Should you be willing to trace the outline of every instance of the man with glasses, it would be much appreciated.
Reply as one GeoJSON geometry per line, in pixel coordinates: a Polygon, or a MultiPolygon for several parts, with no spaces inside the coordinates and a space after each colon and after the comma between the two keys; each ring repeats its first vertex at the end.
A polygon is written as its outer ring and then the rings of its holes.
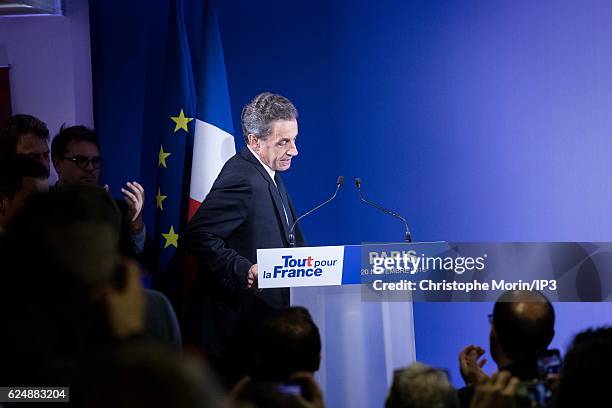
{"type": "MultiPolygon", "coordinates": [[[[513,376],[522,381],[538,379],[537,357],[538,353],[546,351],[554,336],[555,315],[553,306],[543,294],[537,291],[517,291],[505,291],[495,303],[493,313],[487,316],[490,324],[489,345],[489,351],[499,371],[507,371],[513,376]]],[[[485,351],[481,346],[469,345],[460,352],[459,358],[461,375],[467,385],[458,392],[461,407],[468,407],[474,394],[474,385],[490,379],[482,368],[487,361],[483,357],[485,351]]]]}
{"type": "MultiPolygon", "coordinates": [[[[70,127],[63,126],[53,140],[51,147],[52,161],[58,175],[58,186],[73,185],[99,185],[99,181],[103,160],[98,139],[93,130],[83,126],[79,125],[70,127]]],[[[124,200],[115,200],[120,211],[122,220],[120,239],[121,253],[136,258],[144,268],[151,272],[156,269],[153,245],[147,234],[142,215],[142,211],[144,203],[144,189],[138,182],[127,182],[125,186],[121,189],[124,200]]],[[[144,336],[165,343],[177,350],[181,348],[181,338],[176,316],[167,298],[159,292],[149,289],[145,289],[146,307],[144,336]]],[[[107,191],[109,186],[103,186],[107,191]]]]}
{"type": "MultiPolygon", "coordinates": [[[[58,175],[58,186],[85,184],[98,185],[103,161],[100,152],[100,146],[96,135],[93,130],[81,125],[69,127],[62,127],[53,140],[51,148],[51,153],[53,164],[58,175]]],[[[125,200],[116,200],[123,217],[122,234],[122,246],[125,253],[136,257],[143,261],[142,256],[147,236],[142,216],[142,211],[144,203],[144,189],[138,182],[129,182],[121,190],[125,200]]]]}
{"type": "Polygon", "coordinates": [[[33,116],[22,114],[18,114],[9,118],[0,128],[0,160],[15,155],[26,156],[44,165],[48,171],[50,166],[48,140],[49,142],[49,132],[45,123],[33,116]]]}

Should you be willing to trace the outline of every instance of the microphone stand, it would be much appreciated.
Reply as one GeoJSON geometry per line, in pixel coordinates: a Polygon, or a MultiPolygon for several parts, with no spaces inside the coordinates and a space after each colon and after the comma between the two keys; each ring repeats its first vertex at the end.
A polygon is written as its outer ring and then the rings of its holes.
{"type": "Polygon", "coordinates": [[[335,198],[340,188],[344,182],[344,176],[339,176],[336,183],[336,188],[332,196],[327,200],[313,208],[296,219],[292,225],[289,232],[289,241],[290,247],[295,247],[296,241],[294,232],[295,228],[300,220],[314,212],[330,202],[335,198]]]}
{"type": "Polygon", "coordinates": [[[404,223],[405,229],[404,241],[408,242],[412,242],[411,235],[407,221],[405,218],[396,212],[383,207],[378,204],[368,200],[362,195],[361,190],[361,179],[356,177],[355,183],[360,200],[366,204],[375,208],[380,211],[384,213],[392,216],[398,219],[404,223]]]}

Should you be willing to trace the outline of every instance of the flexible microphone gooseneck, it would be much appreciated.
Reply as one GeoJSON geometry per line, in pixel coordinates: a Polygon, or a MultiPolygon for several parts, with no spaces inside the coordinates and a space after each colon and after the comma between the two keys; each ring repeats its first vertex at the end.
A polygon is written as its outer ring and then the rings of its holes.
{"type": "Polygon", "coordinates": [[[336,183],[336,188],[332,196],[327,200],[313,208],[296,219],[292,225],[289,232],[289,243],[291,247],[295,247],[296,242],[295,241],[295,236],[294,232],[295,228],[300,220],[314,212],[330,202],[335,198],[340,188],[344,182],[344,176],[338,176],[336,183]]]}
{"type": "Polygon", "coordinates": [[[376,203],[370,201],[363,197],[361,190],[361,178],[355,178],[355,183],[356,187],[360,200],[366,204],[375,208],[384,213],[392,216],[402,221],[405,227],[405,233],[404,240],[407,242],[411,242],[411,235],[408,224],[405,218],[396,212],[383,207],[376,203]]]}

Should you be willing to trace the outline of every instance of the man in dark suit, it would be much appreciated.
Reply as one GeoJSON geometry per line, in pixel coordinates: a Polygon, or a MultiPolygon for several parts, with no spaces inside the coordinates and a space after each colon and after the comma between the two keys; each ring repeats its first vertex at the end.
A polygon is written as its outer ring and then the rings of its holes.
{"type": "MultiPolygon", "coordinates": [[[[242,128],[247,147],[226,162],[208,195],[180,238],[180,245],[194,256],[198,263],[198,276],[193,290],[188,331],[195,345],[205,351],[228,384],[252,367],[256,335],[263,320],[278,309],[289,305],[289,289],[257,289],[257,249],[285,247],[289,246],[289,230],[297,216],[279,173],[290,168],[292,159],[297,156],[296,139],[298,133],[297,110],[286,97],[265,92],[256,96],[242,111],[242,128]]],[[[302,233],[298,225],[295,230],[296,242],[303,243],[302,233]]]]}

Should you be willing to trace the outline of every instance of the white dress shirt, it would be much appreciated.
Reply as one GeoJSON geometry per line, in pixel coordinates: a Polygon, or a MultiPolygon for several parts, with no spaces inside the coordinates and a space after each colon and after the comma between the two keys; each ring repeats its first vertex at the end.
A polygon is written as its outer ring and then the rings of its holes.
{"type": "MultiPolygon", "coordinates": [[[[262,165],[270,177],[277,188],[278,190],[278,186],[276,185],[275,176],[275,170],[271,169],[268,165],[264,163],[256,152],[249,147],[251,146],[247,146],[248,148],[251,152],[257,159],[262,165]]],[[[289,222],[287,214],[287,210],[281,200],[281,204],[282,204],[286,219],[287,224],[288,226],[289,222]]],[[[280,191],[279,194],[280,196],[280,191]]]]}

